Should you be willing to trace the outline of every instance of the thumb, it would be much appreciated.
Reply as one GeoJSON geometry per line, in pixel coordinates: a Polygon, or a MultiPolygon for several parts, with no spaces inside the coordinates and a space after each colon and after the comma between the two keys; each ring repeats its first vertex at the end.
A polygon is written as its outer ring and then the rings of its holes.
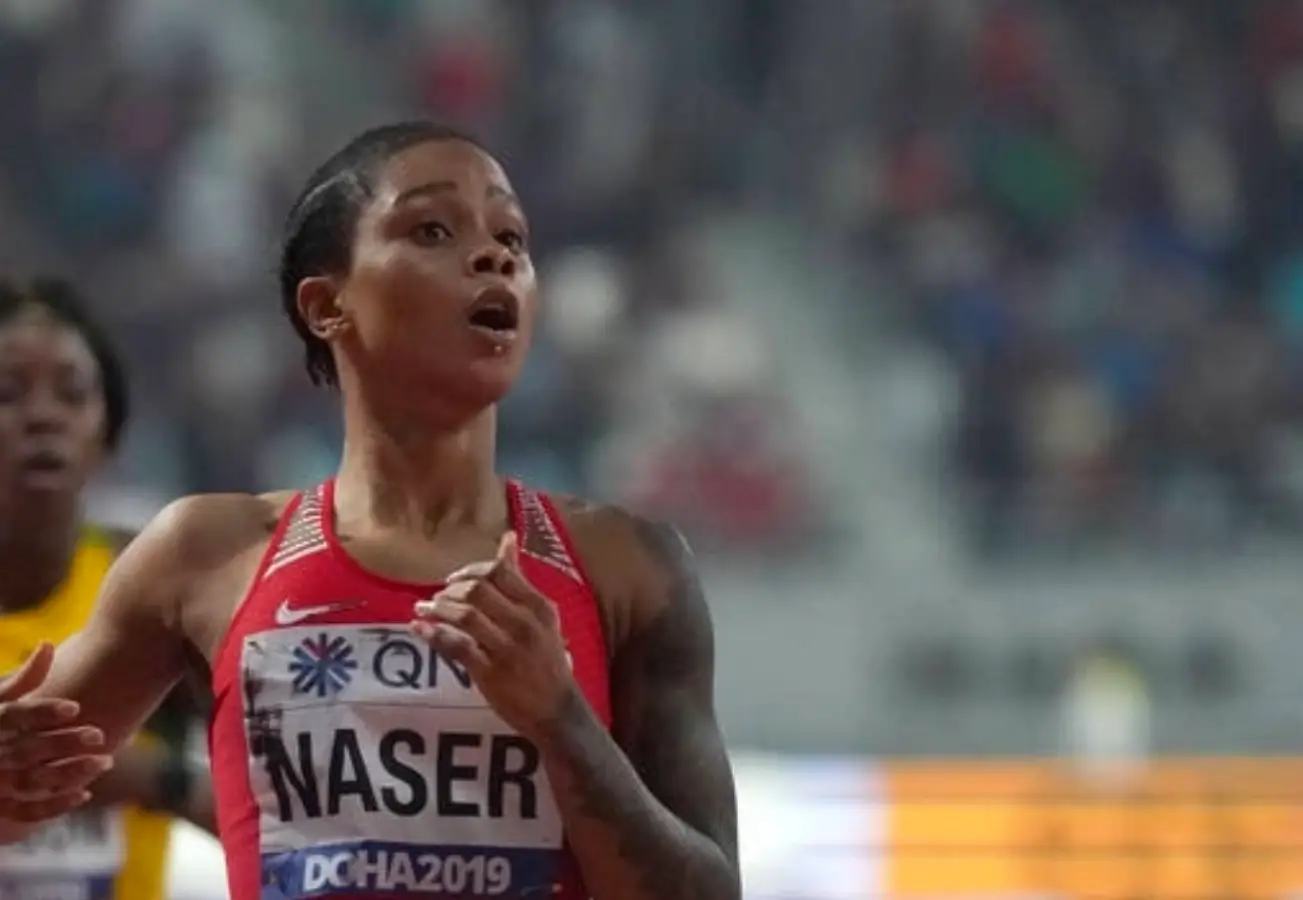
{"type": "Polygon", "coordinates": [[[9,702],[20,698],[36,689],[46,678],[50,670],[53,657],[53,646],[47,642],[42,642],[28,658],[19,670],[0,681],[0,702],[9,702]]]}
{"type": "Polygon", "coordinates": [[[503,536],[499,544],[497,555],[497,561],[513,568],[517,567],[519,550],[517,536],[514,529],[509,529],[503,536]]]}

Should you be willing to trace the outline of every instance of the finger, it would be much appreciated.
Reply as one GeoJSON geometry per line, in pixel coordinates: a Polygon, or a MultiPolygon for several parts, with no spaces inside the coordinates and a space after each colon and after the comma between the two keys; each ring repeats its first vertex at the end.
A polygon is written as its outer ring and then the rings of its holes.
{"type": "Polygon", "coordinates": [[[414,605],[417,616],[423,618],[446,619],[442,611],[446,603],[450,602],[469,606],[479,610],[502,629],[516,632],[520,626],[530,625],[529,619],[517,604],[502,595],[501,591],[488,581],[483,578],[452,584],[427,599],[414,605]]]}
{"type": "Polygon", "coordinates": [[[442,623],[433,623],[423,620],[416,620],[411,625],[413,632],[432,647],[444,658],[461,664],[473,677],[488,670],[490,662],[485,654],[472,637],[454,626],[442,623]]]}
{"type": "Polygon", "coordinates": [[[0,702],[7,702],[15,700],[29,693],[41,684],[47,676],[51,667],[53,656],[53,646],[43,641],[17,671],[0,681],[0,702]]]}
{"type": "Polygon", "coordinates": [[[92,798],[90,792],[82,788],[68,793],[34,801],[18,800],[0,800],[0,820],[28,823],[37,823],[58,818],[82,806],[92,798]]]}
{"type": "Polygon", "coordinates": [[[484,651],[487,658],[499,657],[516,646],[509,634],[478,606],[452,599],[440,598],[426,618],[432,620],[431,624],[449,624],[471,637],[484,651]]]}
{"type": "Polygon", "coordinates": [[[29,800],[39,800],[72,792],[85,788],[113,767],[114,759],[107,755],[81,755],[17,771],[0,772],[0,796],[29,800]]]}
{"type": "Polygon", "coordinates": [[[65,725],[75,718],[79,712],[79,705],[73,701],[53,698],[23,699],[0,704],[0,739],[6,738],[15,733],[26,733],[37,732],[58,728],[65,725]]]}
{"type": "Polygon", "coordinates": [[[519,569],[519,559],[518,539],[514,530],[508,530],[500,540],[494,559],[471,563],[455,571],[447,577],[446,582],[451,584],[456,582],[486,577],[493,571],[500,568],[519,569]]]}
{"type": "Polygon", "coordinates": [[[461,602],[468,602],[469,597],[481,579],[454,582],[450,584],[427,599],[417,602],[414,606],[414,611],[418,617],[427,617],[437,615],[436,610],[444,600],[451,600],[461,602]]]}
{"type": "Polygon", "coordinates": [[[104,735],[99,729],[91,726],[78,727],[22,734],[0,742],[0,769],[26,768],[58,760],[73,758],[85,755],[90,748],[103,747],[104,735]]]}
{"type": "Polygon", "coordinates": [[[517,607],[527,612],[534,621],[550,627],[557,622],[555,604],[535,588],[518,568],[498,566],[487,576],[486,581],[517,607]]]}
{"type": "Polygon", "coordinates": [[[497,559],[471,563],[457,570],[447,577],[446,581],[448,585],[461,582],[479,579],[487,576],[497,564],[497,559]]]}
{"type": "Polygon", "coordinates": [[[417,604],[416,610],[419,617],[442,621],[462,627],[468,619],[487,620],[483,625],[492,627],[502,634],[487,635],[492,647],[485,647],[492,653],[501,652],[510,641],[523,644],[529,640],[538,623],[521,605],[504,596],[501,591],[488,581],[481,579],[451,585],[428,600],[417,604]],[[470,607],[471,613],[462,607],[470,607]]]}
{"type": "Polygon", "coordinates": [[[501,565],[513,569],[518,568],[519,558],[518,540],[515,530],[509,528],[501,538],[495,560],[501,565]]]}

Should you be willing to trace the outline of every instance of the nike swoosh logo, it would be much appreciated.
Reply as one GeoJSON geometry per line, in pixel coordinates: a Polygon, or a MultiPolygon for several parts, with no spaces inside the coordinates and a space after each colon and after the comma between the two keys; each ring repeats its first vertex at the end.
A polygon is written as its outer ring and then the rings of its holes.
{"type": "Polygon", "coordinates": [[[274,618],[276,624],[282,626],[290,626],[301,622],[313,617],[327,614],[345,608],[345,604],[337,603],[310,607],[292,608],[288,599],[283,601],[276,611],[274,618]]]}

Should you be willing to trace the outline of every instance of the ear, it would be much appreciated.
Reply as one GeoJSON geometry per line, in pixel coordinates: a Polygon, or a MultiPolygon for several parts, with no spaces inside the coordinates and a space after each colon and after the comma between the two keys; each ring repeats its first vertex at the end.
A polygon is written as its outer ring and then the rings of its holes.
{"type": "Polygon", "coordinates": [[[299,283],[296,296],[297,307],[300,315],[313,335],[325,341],[330,341],[349,327],[350,323],[343,301],[340,282],[335,277],[322,275],[305,278],[299,283]]]}

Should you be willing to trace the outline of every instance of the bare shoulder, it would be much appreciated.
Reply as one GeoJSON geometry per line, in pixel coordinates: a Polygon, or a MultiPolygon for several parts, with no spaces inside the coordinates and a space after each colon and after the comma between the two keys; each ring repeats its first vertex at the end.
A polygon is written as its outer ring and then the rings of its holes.
{"type": "Polygon", "coordinates": [[[612,569],[619,573],[634,573],[654,578],[675,578],[678,570],[691,565],[692,554],[685,538],[672,524],[648,518],[617,505],[600,503],[568,495],[555,497],[587,569],[612,569]]]}
{"type": "Polygon", "coordinates": [[[166,505],[138,534],[130,537],[106,579],[101,606],[138,618],[148,618],[164,623],[170,631],[181,632],[182,610],[237,561],[265,544],[293,493],[259,494],[199,494],[182,497],[166,505]]]}
{"type": "Polygon", "coordinates": [[[647,518],[618,505],[598,503],[562,494],[553,498],[572,536],[580,561],[622,638],[633,638],[669,613],[673,616],[705,617],[709,621],[692,551],[682,533],[669,523],[647,518]]]}
{"type": "Polygon", "coordinates": [[[103,540],[115,556],[120,554],[135,538],[138,532],[134,530],[117,526],[103,525],[95,525],[94,530],[103,540]]]}
{"type": "Polygon", "coordinates": [[[131,543],[166,550],[172,563],[186,569],[205,569],[219,565],[266,539],[274,529],[280,515],[293,496],[293,491],[268,494],[199,494],[182,497],[170,503],[137,535],[131,538],[131,543]]]}
{"type": "Polygon", "coordinates": [[[169,620],[175,621],[176,606],[210,575],[224,570],[233,562],[267,541],[292,494],[199,494],[182,497],[168,504],[130,541],[118,556],[111,575],[148,588],[140,590],[141,600],[148,594],[167,599],[170,610],[169,620]]]}

